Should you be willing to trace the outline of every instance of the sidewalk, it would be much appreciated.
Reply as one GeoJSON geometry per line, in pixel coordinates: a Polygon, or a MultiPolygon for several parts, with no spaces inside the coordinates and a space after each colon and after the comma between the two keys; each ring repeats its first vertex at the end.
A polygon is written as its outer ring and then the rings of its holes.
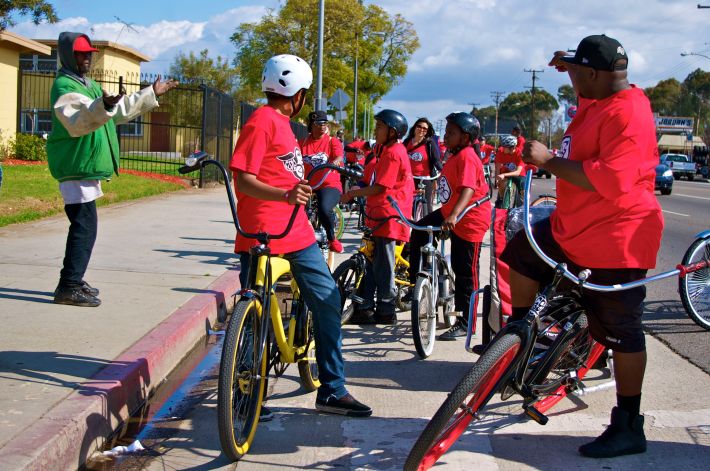
{"type": "Polygon", "coordinates": [[[63,257],[68,222],[63,215],[28,224],[0,228],[0,355],[0,469],[76,469],[120,422],[127,417],[197,342],[206,334],[206,322],[213,323],[219,309],[225,310],[225,302],[238,286],[233,243],[235,231],[223,188],[204,190],[190,190],[99,209],[99,235],[85,280],[101,290],[102,305],[98,309],[55,305],[52,299],[63,257]]]}

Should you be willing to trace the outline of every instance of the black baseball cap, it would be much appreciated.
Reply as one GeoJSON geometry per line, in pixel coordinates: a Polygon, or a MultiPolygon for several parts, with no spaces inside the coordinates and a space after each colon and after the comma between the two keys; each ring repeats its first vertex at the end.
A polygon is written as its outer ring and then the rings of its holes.
{"type": "Polygon", "coordinates": [[[310,113],[309,112],[308,118],[309,124],[318,123],[327,123],[328,121],[326,112],[322,110],[317,110],[310,113]]]}
{"type": "Polygon", "coordinates": [[[628,63],[628,57],[625,50],[621,44],[616,39],[603,35],[593,35],[586,37],[579,43],[574,56],[565,56],[559,57],[562,61],[574,64],[590,67],[597,70],[607,71],[626,70],[628,63]]]}

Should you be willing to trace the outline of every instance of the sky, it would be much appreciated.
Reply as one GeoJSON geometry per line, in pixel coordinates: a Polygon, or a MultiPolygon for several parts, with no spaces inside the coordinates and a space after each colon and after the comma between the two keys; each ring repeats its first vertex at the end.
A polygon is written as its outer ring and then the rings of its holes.
{"type": "MultiPolygon", "coordinates": [[[[604,33],[619,40],[629,53],[629,80],[639,86],[648,87],[672,76],[682,81],[694,69],[710,70],[710,58],[694,55],[682,57],[681,52],[691,52],[710,56],[710,9],[697,9],[698,0],[541,0],[385,0],[369,2],[377,4],[392,14],[399,13],[413,23],[421,45],[409,62],[407,75],[377,104],[376,109],[391,108],[403,112],[411,124],[419,116],[426,116],[435,124],[450,112],[493,105],[491,92],[520,92],[531,85],[531,74],[524,69],[545,70],[538,77],[537,85],[554,95],[560,85],[569,83],[568,76],[546,66],[554,51],[572,49],[587,35],[604,33]]],[[[257,21],[271,8],[279,8],[279,0],[172,0],[168,2],[129,0],[118,2],[87,0],[51,0],[61,21],[53,25],[34,25],[26,18],[16,18],[18,24],[9,30],[34,39],[56,38],[61,31],[86,32],[92,39],[108,40],[130,46],[152,58],[141,70],[152,73],[166,73],[176,54],[209,49],[211,56],[234,57],[235,49],[228,39],[240,23],[257,21]]]]}

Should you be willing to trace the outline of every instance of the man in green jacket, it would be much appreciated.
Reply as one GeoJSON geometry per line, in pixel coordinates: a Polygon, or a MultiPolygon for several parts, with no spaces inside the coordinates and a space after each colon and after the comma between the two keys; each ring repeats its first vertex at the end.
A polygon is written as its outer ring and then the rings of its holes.
{"type": "Polygon", "coordinates": [[[116,125],[128,121],[158,106],[157,98],[178,85],[174,80],[161,82],[159,77],[153,84],[129,96],[121,88],[118,95],[109,95],[95,82],[86,76],[91,66],[92,53],[99,51],[92,46],[89,37],[80,33],[63,32],[59,35],[58,53],[62,66],[51,89],[52,131],[47,142],[48,163],[52,176],[59,181],[59,188],[65,203],[65,211],[70,222],[64,259],[59,282],[54,295],[54,302],[60,304],[95,307],[100,305],[97,289],[90,286],[83,278],[87,268],[96,238],[98,223],[95,200],[102,196],[101,182],[118,173],[120,156],[116,125]]]}

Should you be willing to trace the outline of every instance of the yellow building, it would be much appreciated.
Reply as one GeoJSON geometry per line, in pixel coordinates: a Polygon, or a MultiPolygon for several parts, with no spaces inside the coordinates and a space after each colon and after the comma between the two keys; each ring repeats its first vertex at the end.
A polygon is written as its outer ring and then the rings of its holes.
{"type": "Polygon", "coordinates": [[[0,101],[2,105],[0,109],[0,145],[5,144],[7,140],[14,137],[18,126],[18,72],[20,65],[20,54],[30,54],[44,58],[51,55],[51,47],[7,31],[0,31],[0,101]]]}

